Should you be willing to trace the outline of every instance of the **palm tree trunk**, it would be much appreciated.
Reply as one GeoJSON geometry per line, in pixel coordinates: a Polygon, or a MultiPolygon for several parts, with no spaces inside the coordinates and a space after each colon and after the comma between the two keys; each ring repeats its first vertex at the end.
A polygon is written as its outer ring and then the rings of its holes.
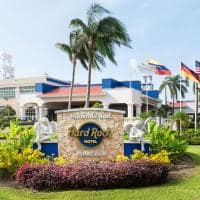
{"type": "Polygon", "coordinates": [[[74,58],[73,63],[72,78],[70,89],[70,94],[68,104],[68,109],[71,109],[71,105],[73,92],[74,85],[75,75],[76,65],[76,61],[74,58]]]}
{"type": "Polygon", "coordinates": [[[88,68],[88,80],[87,89],[86,98],[85,107],[88,108],[89,108],[89,105],[90,101],[89,103],[90,97],[90,93],[91,79],[91,73],[92,65],[90,61],[88,68]]]}
{"type": "Polygon", "coordinates": [[[173,95],[172,99],[173,97],[172,102],[173,100],[173,115],[175,112],[175,97],[173,95]]]}

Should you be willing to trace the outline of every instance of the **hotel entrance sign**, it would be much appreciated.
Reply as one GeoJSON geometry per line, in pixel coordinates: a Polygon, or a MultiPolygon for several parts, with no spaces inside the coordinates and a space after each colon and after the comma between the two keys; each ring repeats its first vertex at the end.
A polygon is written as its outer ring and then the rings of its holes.
{"type": "Polygon", "coordinates": [[[105,109],[75,109],[59,111],[55,112],[57,113],[58,147],[58,154],[63,157],[73,161],[78,161],[83,159],[96,160],[115,160],[117,154],[123,154],[123,129],[124,117],[123,119],[124,112],[115,110],[105,109]]]}

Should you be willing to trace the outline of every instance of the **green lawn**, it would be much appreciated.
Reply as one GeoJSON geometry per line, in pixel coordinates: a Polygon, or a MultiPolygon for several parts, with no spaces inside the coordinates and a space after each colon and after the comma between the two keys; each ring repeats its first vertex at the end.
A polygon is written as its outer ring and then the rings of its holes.
{"type": "Polygon", "coordinates": [[[111,199],[118,200],[135,200],[133,199],[141,200],[145,199],[150,200],[194,200],[200,200],[200,146],[189,146],[188,152],[192,155],[195,160],[197,165],[195,169],[195,174],[188,178],[174,182],[169,183],[161,186],[148,187],[144,188],[128,189],[104,190],[100,191],[77,191],[55,192],[32,192],[29,190],[22,190],[11,188],[6,188],[0,187],[0,200],[60,200],[88,200],[86,199],[94,200],[92,199],[99,200],[107,200],[105,199],[113,200],[111,199]]]}

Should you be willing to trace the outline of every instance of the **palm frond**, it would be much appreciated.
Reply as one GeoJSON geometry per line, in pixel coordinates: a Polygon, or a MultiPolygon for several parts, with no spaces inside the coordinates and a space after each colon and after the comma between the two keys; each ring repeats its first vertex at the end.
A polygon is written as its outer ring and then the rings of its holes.
{"type": "Polygon", "coordinates": [[[87,31],[87,26],[81,19],[77,18],[73,19],[72,19],[70,23],[70,27],[74,28],[78,28],[77,29],[80,30],[79,28],[80,28],[85,31],[86,29],[87,31]]]}
{"type": "Polygon", "coordinates": [[[70,61],[72,61],[72,53],[73,55],[71,47],[69,45],[62,43],[56,43],[56,47],[58,48],[64,52],[68,54],[70,61]]]}
{"type": "Polygon", "coordinates": [[[160,93],[167,87],[167,83],[168,82],[164,81],[160,84],[159,91],[160,93]]]}
{"type": "Polygon", "coordinates": [[[81,58],[79,60],[82,65],[84,68],[84,69],[88,70],[88,67],[85,60],[81,58]]]}
{"type": "Polygon", "coordinates": [[[97,32],[99,33],[99,37],[109,38],[112,42],[118,45],[123,45],[131,48],[130,41],[131,43],[131,40],[124,25],[121,21],[114,17],[109,16],[100,20],[97,27],[97,32]]]}
{"type": "Polygon", "coordinates": [[[98,3],[95,3],[91,4],[91,5],[87,11],[86,15],[87,13],[88,25],[91,26],[93,24],[101,17],[105,14],[110,14],[110,11],[106,9],[99,4],[98,3]]]}

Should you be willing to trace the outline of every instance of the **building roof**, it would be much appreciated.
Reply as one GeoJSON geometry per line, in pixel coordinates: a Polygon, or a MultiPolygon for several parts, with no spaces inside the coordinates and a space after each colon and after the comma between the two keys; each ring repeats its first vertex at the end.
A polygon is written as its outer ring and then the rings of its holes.
{"type": "MultiPolygon", "coordinates": [[[[175,102],[174,105],[175,108],[179,108],[180,106],[183,107],[187,107],[187,105],[188,107],[187,102],[183,102],[185,101],[181,102],[175,102]]],[[[172,106],[172,103],[169,104],[172,106]]]]}
{"type": "MultiPolygon", "coordinates": [[[[70,87],[61,87],[54,89],[48,92],[44,93],[39,96],[43,97],[57,97],[66,96],[70,94],[70,87]]],[[[87,87],[86,85],[81,85],[79,86],[75,86],[73,90],[73,95],[78,96],[82,96],[86,95],[87,87]]],[[[105,95],[105,92],[103,90],[101,85],[91,85],[90,91],[91,95],[105,95]]]]}
{"type": "Polygon", "coordinates": [[[70,84],[69,81],[65,81],[61,80],[51,77],[46,74],[42,74],[42,75],[30,77],[18,78],[8,79],[0,80],[0,88],[6,87],[10,87],[25,86],[33,86],[37,83],[48,83],[50,84],[59,86],[60,85],[68,85],[70,84]]]}

